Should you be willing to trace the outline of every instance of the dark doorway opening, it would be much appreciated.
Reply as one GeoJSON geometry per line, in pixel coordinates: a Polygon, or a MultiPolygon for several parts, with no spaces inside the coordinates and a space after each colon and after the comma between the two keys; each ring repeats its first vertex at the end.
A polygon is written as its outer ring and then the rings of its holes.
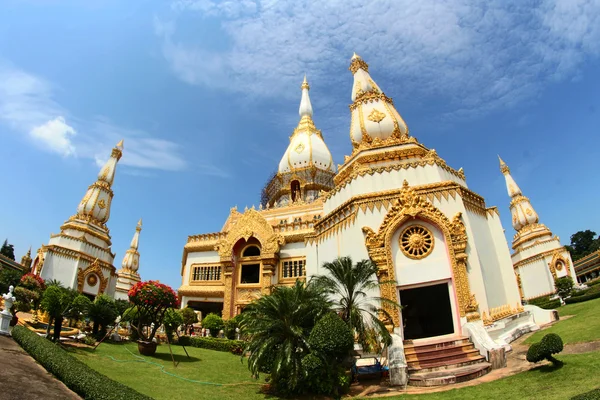
{"type": "Polygon", "coordinates": [[[404,328],[404,340],[417,339],[450,334],[454,333],[453,321],[449,293],[449,287],[447,283],[403,290],[400,290],[401,305],[403,306],[402,313],[404,328]]]}
{"type": "Polygon", "coordinates": [[[241,277],[240,284],[255,284],[260,283],[260,264],[246,264],[242,265],[241,272],[241,277]]]}
{"type": "Polygon", "coordinates": [[[223,302],[212,302],[192,301],[187,302],[187,306],[193,309],[202,313],[202,318],[204,318],[210,313],[214,313],[222,317],[223,306],[223,302]]]}

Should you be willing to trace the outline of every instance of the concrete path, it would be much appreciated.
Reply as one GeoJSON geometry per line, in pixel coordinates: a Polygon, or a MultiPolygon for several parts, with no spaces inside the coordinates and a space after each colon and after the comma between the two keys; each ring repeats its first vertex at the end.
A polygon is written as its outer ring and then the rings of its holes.
{"type": "Polygon", "coordinates": [[[41,399],[48,400],[52,399],[77,400],[82,399],[69,389],[61,382],[50,374],[21,348],[12,338],[0,335],[0,400],[24,400],[41,399]]]}

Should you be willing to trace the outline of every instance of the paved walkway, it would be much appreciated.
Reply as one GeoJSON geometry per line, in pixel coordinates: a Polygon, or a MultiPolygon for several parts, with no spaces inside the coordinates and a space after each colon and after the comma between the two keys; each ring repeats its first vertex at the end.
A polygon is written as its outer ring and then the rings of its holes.
{"type": "Polygon", "coordinates": [[[55,378],[40,365],[21,348],[12,338],[0,335],[0,358],[1,362],[0,371],[0,400],[25,400],[40,399],[49,400],[53,399],[76,400],[82,399],[69,389],[61,382],[55,378]]]}

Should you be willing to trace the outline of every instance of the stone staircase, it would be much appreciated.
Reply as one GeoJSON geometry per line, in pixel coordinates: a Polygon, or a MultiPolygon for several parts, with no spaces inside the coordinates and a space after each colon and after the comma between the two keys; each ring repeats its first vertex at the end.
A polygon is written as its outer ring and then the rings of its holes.
{"type": "Polygon", "coordinates": [[[448,339],[442,339],[415,344],[409,340],[404,342],[405,355],[408,366],[409,384],[415,386],[438,386],[462,382],[477,378],[486,374],[491,370],[491,366],[467,337],[457,337],[448,339]]]}

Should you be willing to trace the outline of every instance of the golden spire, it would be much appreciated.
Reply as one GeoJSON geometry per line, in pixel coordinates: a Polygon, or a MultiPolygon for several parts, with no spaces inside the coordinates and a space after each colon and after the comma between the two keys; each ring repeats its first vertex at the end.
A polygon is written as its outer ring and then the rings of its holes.
{"type": "Polygon", "coordinates": [[[510,170],[509,168],[499,155],[498,154],[498,158],[500,163],[500,169],[503,174],[506,175],[507,173],[510,174],[510,170]]]}
{"type": "Polygon", "coordinates": [[[368,72],[368,64],[359,56],[355,53],[353,53],[353,55],[351,59],[351,63],[349,69],[354,75],[359,69],[365,70],[363,71],[368,72]]]}
{"type": "Polygon", "coordinates": [[[307,78],[305,73],[303,82],[301,86],[302,91],[304,89],[310,90],[310,87],[307,81],[307,78]]]}
{"type": "Polygon", "coordinates": [[[122,269],[130,271],[136,273],[139,267],[139,258],[140,256],[138,250],[140,233],[142,229],[142,219],[140,219],[137,224],[135,233],[130,244],[130,248],[127,250],[122,262],[122,269]]]}

